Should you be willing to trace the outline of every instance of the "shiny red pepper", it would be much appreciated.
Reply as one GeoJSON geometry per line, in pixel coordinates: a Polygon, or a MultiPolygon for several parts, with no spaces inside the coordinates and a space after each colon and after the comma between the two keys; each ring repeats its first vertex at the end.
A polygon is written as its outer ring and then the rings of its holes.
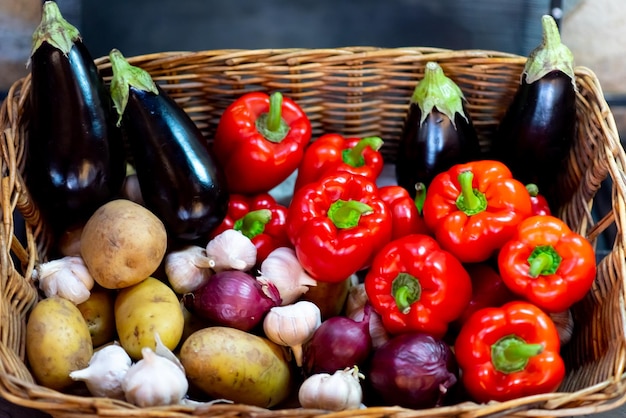
{"type": "Polygon", "coordinates": [[[280,204],[269,194],[262,193],[254,196],[248,196],[237,194],[230,195],[228,210],[225,219],[211,234],[211,238],[228,229],[240,230],[246,237],[250,238],[257,249],[257,263],[262,262],[270,252],[279,247],[293,247],[287,235],[286,228],[287,207],[280,204]]]}
{"type": "Polygon", "coordinates": [[[385,329],[392,334],[414,331],[425,332],[437,337],[443,337],[447,330],[448,324],[459,317],[466,307],[472,295],[472,288],[470,276],[459,261],[450,253],[441,249],[433,237],[421,234],[413,234],[391,241],[377,253],[364,280],[365,291],[374,310],[380,315],[385,329]]]}
{"type": "Polygon", "coordinates": [[[322,178],[337,171],[345,171],[366,176],[374,182],[382,171],[384,164],[382,155],[379,150],[384,143],[380,137],[349,138],[333,133],[323,135],[309,144],[305,151],[303,159],[298,169],[294,190],[297,190],[304,185],[322,178]]]}
{"type": "Polygon", "coordinates": [[[501,249],[498,256],[498,267],[503,280],[509,289],[547,311],[554,313],[564,311],[574,303],[582,299],[592,286],[596,273],[596,262],[594,249],[588,240],[573,231],[560,219],[549,215],[538,215],[527,218],[519,225],[516,233],[501,249]]]}
{"type": "Polygon", "coordinates": [[[306,114],[297,103],[276,91],[270,96],[261,92],[252,92],[243,95],[227,107],[220,119],[213,142],[213,151],[218,161],[224,169],[230,193],[253,194],[267,192],[288,178],[298,167],[303,157],[305,148],[311,139],[311,124],[306,114]]]}
{"type": "Polygon", "coordinates": [[[426,190],[422,185],[418,187],[415,199],[414,200],[406,189],[397,185],[386,185],[379,188],[379,194],[381,198],[388,206],[392,214],[393,227],[392,240],[410,234],[431,234],[424,221],[421,215],[421,210],[425,196],[426,190]]]}
{"type": "Polygon", "coordinates": [[[565,376],[565,364],[559,353],[560,347],[559,337],[556,327],[548,315],[532,303],[521,301],[512,301],[500,307],[484,308],[475,312],[463,326],[454,344],[456,357],[460,368],[463,386],[475,401],[483,403],[491,401],[504,401],[537,394],[556,391],[565,376]]]}
{"type": "Polygon", "coordinates": [[[442,248],[453,253],[463,263],[481,262],[487,260],[512,236],[521,221],[531,215],[531,205],[530,196],[524,184],[514,179],[509,169],[503,164],[497,161],[485,160],[455,165],[448,170],[437,175],[430,184],[423,207],[423,216],[427,225],[434,233],[442,248]]]}
{"type": "Polygon", "coordinates": [[[390,211],[379,195],[377,185],[366,177],[346,172],[338,172],[315,182],[305,185],[295,193],[289,206],[287,218],[287,231],[302,266],[314,279],[325,282],[338,282],[346,279],[351,275],[369,266],[374,255],[390,240],[392,231],[392,219],[390,211]]]}

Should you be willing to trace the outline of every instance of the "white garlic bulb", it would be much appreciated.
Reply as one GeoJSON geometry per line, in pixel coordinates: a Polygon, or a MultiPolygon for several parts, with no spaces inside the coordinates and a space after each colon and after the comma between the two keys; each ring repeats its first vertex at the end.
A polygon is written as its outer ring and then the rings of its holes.
{"type": "Polygon", "coordinates": [[[179,294],[183,294],[192,292],[206,283],[209,279],[212,273],[212,269],[215,265],[214,261],[208,258],[206,252],[205,248],[194,245],[188,245],[179,250],[172,251],[167,254],[164,261],[164,269],[169,283],[174,291],[179,294]]]}
{"type": "Polygon", "coordinates": [[[309,286],[316,286],[317,281],[310,276],[304,269],[298,259],[294,250],[286,247],[279,247],[272,251],[261,264],[260,269],[260,274],[257,278],[262,284],[268,282],[272,283],[278,290],[284,306],[294,302],[309,290],[309,286]]]}
{"type": "Polygon", "coordinates": [[[118,343],[109,345],[105,346],[94,353],[89,362],[89,366],[81,370],[71,371],[70,376],[73,380],[84,381],[88,390],[93,396],[100,397],[106,397],[116,399],[124,399],[124,392],[122,388],[122,382],[133,361],[127,353],[118,343]]]}
{"type": "Polygon", "coordinates": [[[342,411],[346,410],[357,409],[362,406],[363,394],[360,382],[364,377],[355,365],[355,367],[337,371],[333,374],[325,373],[320,373],[314,374],[305,379],[299,390],[298,397],[300,404],[303,408],[311,408],[322,409],[332,411],[342,411]]]}
{"type": "Polygon", "coordinates": [[[264,318],[263,325],[264,332],[268,339],[278,344],[290,347],[298,366],[302,366],[303,358],[303,344],[309,340],[317,329],[321,324],[321,312],[319,307],[311,301],[299,301],[294,304],[275,307],[271,308],[264,318]]]}
{"type": "Polygon", "coordinates": [[[142,359],[130,367],[122,383],[126,401],[140,407],[161,406],[180,404],[186,395],[188,388],[188,381],[184,371],[176,364],[169,359],[157,354],[149,347],[143,347],[142,352],[142,359]]]}
{"type": "Polygon", "coordinates": [[[67,299],[77,305],[88,300],[95,282],[92,276],[88,270],[81,256],[65,256],[65,257],[39,264],[32,274],[33,280],[39,281],[39,287],[44,293],[46,297],[57,296],[67,299]]]}
{"type": "Polygon", "coordinates": [[[245,271],[251,268],[256,263],[257,249],[250,239],[237,230],[233,229],[226,229],[208,242],[206,248],[207,257],[215,263],[213,269],[217,272],[231,269],[245,271]]]}

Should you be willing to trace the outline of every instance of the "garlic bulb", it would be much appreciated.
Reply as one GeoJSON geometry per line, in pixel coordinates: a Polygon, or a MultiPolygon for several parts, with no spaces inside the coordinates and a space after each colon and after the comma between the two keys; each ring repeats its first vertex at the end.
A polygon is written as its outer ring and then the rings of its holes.
{"type": "Polygon", "coordinates": [[[212,273],[212,269],[215,265],[214,261],[207,257],[205,248],[195,245],[188,245],[179,250],[169,252],[166,256],[164,262],[164,269],[170,285],[176,293],[181,294],[192,292],[206,283],[209,279],[212,273]]]}
{"type": "Polygon", "coordinates": [[[273,307],[266,315],[263,322],[263,328],[267,338],[276,343],[281,345],[290,347],[294,355],[297,365],[301,368],[303,360],[303,354],[302,345],[309,340],[315,331],[321,324],[321,312],[318,306],[309,301],[299,301],[294,304],[282,306],[273,307]]]}
{"type": "Polygon", "coordinates": [[[188,381],[182,366],[165,357],[158,354],[149,347],[145,347],[141,350],[143,358],[131,366],[122,382],[125,398],[129,402],[139,407],[162,406],[180,404],[186,396],[188,388],[188,381]]]}
{"type": "Polygon", "coordinates": [[[282,299],[282,304],[287,305],[293,303],[301,296],[308,291],[310,286],[315,286],[317,283],[303,268],[297,258],[294,250],[286,247],[281,247],[272,251],[262,263],[260,267],[260,273],[257,279],[262,283],[272,282],[277,288],[282,299]]]}
{"type": "Polygon", "coordinates": [[[105,397],[124,400],[124,392],[122,388],[122,381],[130,367],[132,362],[131,358],[123,348],[117,343],[105,346],[94,353],[89,362],[89,366],[81,370],[71,371],[70,376],[73,380],[84,381],[88,390],[93,396],[100,397],[105,397]]]}
{"type": "Polygon", "coordinates": [[[355,367],[337,371],[333,374],[323,373],[314,374],[308,377],[302,384],[299,390],[298,397],[300,404],[303,408],[311,408],[322,409],[332,411],[341,411],[361,408],[362,402],[363,394],[360,382],[364,377],[355,365],[355,367]]]}
{"type": "Polygon", "coordinates": [[[55,295],[69,300],[76,304],[84,303],[90,296],[90,292],[94,285],[94,280],[87,268],[81,256],[65,256],[65,257],[39,264],[32,274],[33,280],[39,281],[39,287],[48,298],[55,295]]]}
{"type": "Polygon", "coordinates": [[[256,263],[257,249],[250,239],[244,235],[239,231],[232,229],[227,229],[216,236],[207,243],[206,250],[207,257],[214,262],[213,270],[217,272],[232,269],[244,271],[249,269],[256,263]]]}

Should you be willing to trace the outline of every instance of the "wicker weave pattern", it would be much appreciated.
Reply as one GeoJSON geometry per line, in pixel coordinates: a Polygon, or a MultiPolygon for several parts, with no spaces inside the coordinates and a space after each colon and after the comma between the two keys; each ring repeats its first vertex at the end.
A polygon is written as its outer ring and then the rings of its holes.
{"type": "MultiPolygon", "coordinates": [[[[588,68],[578,67],[576,71],[578,93],[577,116],[577,139],[570,156],[567,170],[561,176],[562,191],[568,200],[559,215],[575,230],[586,236],[597,246],[608,229],[616,231],[616,240],[610,243],[610,253],[599,260],[596,283],[586,298],[575,307],[576,333],[564,350],[569,373],[559,392],[483,406],[470,403],[424,410],[411,410],[394,407],[369,408],[358,412],[324,414],[318,410],[287,409],[271,411],[243,405],[181,406],[141,410],[123,402],[62,394],[35,384],[24,362],[25,319],[31,306],[37,301],[37,292],[29,278],[37,261],[45,259],[49,243],[37,209],[30,199],[22,177],[24,165],[26,98],[30,85],[28,76],[14,84],[0,110],[0,147],[2,159],[0,253],[0,395],[17,404],[40,409],[59,417],[187,417],[193,415],[220,417],[250,416],[271,417],[311,417],[323,414],[328,418],[349,416],[376,417],[477,417],[497,413],[510,416],[567,416],[588,414],[613,409],[626,401],[626,384],[623,379],[626,360],[626,320],[624,312],[626,265],[623,233],[626,220],[626,181],[623,174],[626,160],[611,113],[595,75],[588,68]],[[20,243],[15,237],[13,211],[19,211],[26,222],[26,240],[20,243]],[[600,208],[595,195],[601,187],[611,187],[611,208],[600,208]]],[[[437,61],[463,91],[483,148],[488,150],[490,137],[517,87],[525,58],[493,51],[453,51],[430,48],[407,48],[389,49],[358,47],[338,49],[224,50],[192,52],[170,52],[128,58],[130,62],[147,70],[164,89],[182,105],[210,140],[223,109],[235,98],[246,91],[279,89],[302,105],[312,121],[315,137],[326,131],[356,136],[379,135],[385,142],[383,153],[392,163],[409,98],[428,61],[437,61]]],[[[104,57],[96,61],[107,79],[111,75],[108,59],[104,57]]]]}

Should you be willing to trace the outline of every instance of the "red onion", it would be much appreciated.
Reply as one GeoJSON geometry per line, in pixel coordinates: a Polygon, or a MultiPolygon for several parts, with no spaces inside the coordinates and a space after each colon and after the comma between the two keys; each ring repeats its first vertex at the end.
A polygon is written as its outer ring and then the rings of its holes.
{"type": "Polygon", "coordinates": [[[216,325],[227,326],[248,332],[261,322],[265,315],[272,307],[280,305],[281,301],[277,288],[272,285],[265,287],[268,294],[264,293],[264,287],[252,276],[246,272],[235,270],[227,270],[214,274],[203,286],[184,296],[184,305],[191,313],[216,325]]]}
{"type": "Polygon", "coordinates": [[[369,305],[364,312],[363,318],[359,322],[344,316],[334,316],[322,322],[311,338],[304,346],[304,360],[303,367],[306,374],[325,373],[332,374],[338,370],[362,365],[369,356],[372,350],[372,342],[369,330],[369,322],[370,310],[369,305]]]}
{"type": "Polygon", "coordinates": [[[436,407],[441,405],[449,388],[456,384],[458,377],[458,368],[455,357],[449,346],[441,340],[424,333],[408,333],[396,335],[374,352],[371,361],[369,373],[369,384],[375,393],[381,398],[384,403],[415,409],[436,407]]]}

